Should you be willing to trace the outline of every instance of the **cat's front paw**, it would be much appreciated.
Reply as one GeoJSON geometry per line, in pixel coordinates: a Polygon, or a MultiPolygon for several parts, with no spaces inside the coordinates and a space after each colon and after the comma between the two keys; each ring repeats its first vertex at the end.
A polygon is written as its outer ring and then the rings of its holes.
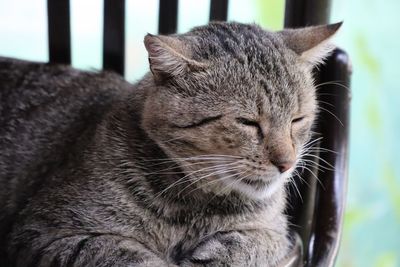
{"type": "Polygon", "coordinates": [[[200,243],[193,251],[189,259],[190,263],[189,266],[205,266],[209,267],[220,266],[251,266],[251,264],[254,252],[254,246],[252,247],[247,237],[244,235],[236,231],[229,232],[220,232],[200,243]]]}

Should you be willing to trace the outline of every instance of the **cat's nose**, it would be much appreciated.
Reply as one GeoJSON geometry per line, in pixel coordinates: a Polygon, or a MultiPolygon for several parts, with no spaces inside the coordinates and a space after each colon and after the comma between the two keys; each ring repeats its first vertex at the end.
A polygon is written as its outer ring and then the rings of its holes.
{"type": "Polygon", "coordinates": [[[278,169],[280,172],[281,173],[282,173],[288,170],[293,166],[295,162],[290,160],[283,161],[277,160],[279,161],[271,161],[273,165],[275,165],[278,169]]]}

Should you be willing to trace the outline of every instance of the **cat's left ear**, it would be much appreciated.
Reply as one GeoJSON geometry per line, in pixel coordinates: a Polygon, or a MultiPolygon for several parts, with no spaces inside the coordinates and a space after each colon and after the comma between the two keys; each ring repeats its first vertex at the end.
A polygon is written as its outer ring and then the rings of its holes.
{"type": "Polygon", "coordinates": [[[289,48],[298,54],[303,61],[313,66],[320,64],[332,51],[336,47],[331,43],[329,42],[332,37],[338,30],[341,26],[343,22],[339,22],[339,23],[324,25],[295,29],[289,29],[278,32],[278,33],[284,41],[288,48],[289,48]]]}
{"type": "Polygon", "coordinates": [[[203,68],[205,64],[192,59],[192,53],[190,48],[184,40],[174,36],[153,35],[147,34],[144,39],[144,43],[148,53],[148,57],[151,71],[155,79],[159,81],[167,78],[171,78],[186,74],[187,72],[203,68]]]}

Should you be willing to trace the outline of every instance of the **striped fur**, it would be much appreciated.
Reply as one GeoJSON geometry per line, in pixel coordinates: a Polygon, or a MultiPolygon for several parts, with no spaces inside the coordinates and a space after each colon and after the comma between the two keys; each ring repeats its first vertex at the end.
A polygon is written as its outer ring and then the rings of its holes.
{"type": "Polygon", "coordinates": [[[232,23],[214,23],[193,30],[185,34],[166,37],[148,35],[145,40],[152,71],[136,84],[131,85],[115,74],[105,72],[97,73],[78,71],[66,66],[43,64],[0,58],[0,202],[0,266],[30,267],[44,266],[278,266],[288,252],[291,242],[284,213],[286,194],[285,187],[308,139],[317,109],[309,61],[303,59],[308,50],[328,52],[319,47],[333,32],[313,33],[314,28],[299,36],[312,39],[313,43],[301,39],[294,50],[290,32],[268,32],[255,25],[232,23]]]}

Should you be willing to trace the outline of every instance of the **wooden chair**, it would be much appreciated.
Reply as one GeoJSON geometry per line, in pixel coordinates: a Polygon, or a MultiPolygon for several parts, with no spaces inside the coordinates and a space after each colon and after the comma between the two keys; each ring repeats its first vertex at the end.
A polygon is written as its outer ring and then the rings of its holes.
{"type": "MultiPolygon", "coordinates": [[[[340,49],[336,49],[323,66],[316,71],[317,84],[324,84],[316,91],[321,108],[316,130],[323,138],[317,145],[325,150],[310,157],[315,166],[303,172],[301,176],[306,182],[295,181],[302,197],[292,188],[288,188],[292,192],[288,212],[294,230],[300,234],[303,245],[303,259],[301,265],[312,267],[318,266],[327,267],[333,266],[338,252],[342,229],[347,183],[348,149],[349,107],[350,98],[349,85],[351,72],[349,59],[346,53],[340,49]],[[321,182],[316,182],[316,175],[321,182]],[[324,166],[331,166],[327,169],[323,169],[324,166]]],[[[103,68],[113,70],[123,75],[125,50],[124,24],[125,0],[104,0],[103,68]]],[[[71,64],[71,44],[70,31],[69,0],[48,0],[49,40],[49,62],[71,64]]],[[[285,27],[297,27],[328,23],[330,8],[330,0],[287,0],[285,11],[285,27]]],[[[178,0],[160,0],[159,11],[159,34],[165,34],[176,33],[178,0]]],[[[210,13],[210,20],[226,21],[227,17],[228,0],[211,0],[210,13]]]]}

